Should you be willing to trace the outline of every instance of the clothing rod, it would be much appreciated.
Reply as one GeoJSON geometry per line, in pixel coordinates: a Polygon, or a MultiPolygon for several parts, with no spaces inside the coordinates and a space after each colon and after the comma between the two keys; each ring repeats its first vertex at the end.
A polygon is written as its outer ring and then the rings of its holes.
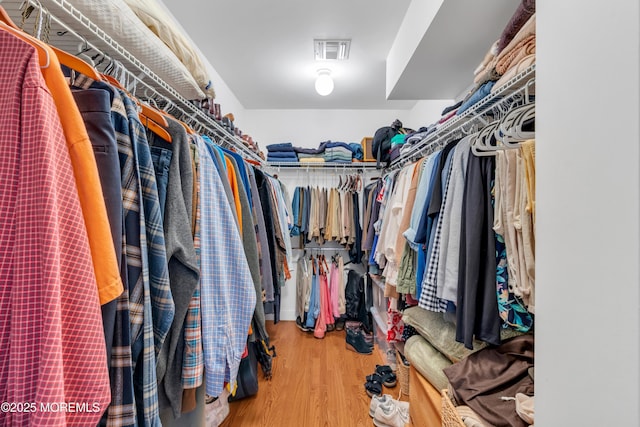
{"type": "Polygon", "coordinates": [[[131,69],[125,67],[126,72],[139,83],[144,84],[146,88],[153,90],[156,95],[172,105],[180,111],[210,132],[210,136],[215,136],[217,144],[223,144],[236,150],[242,155],[262,164],[262,159],[255,153],[247,148],[242,140],[231,134],[213,119],[209,117],[197,106],[182,96],[172,87],[145,65],[136,58],[66,0],[46,0],[57,7],[75,22],[75,27],[50,10],[44,7],[37,0],[27,0],[29,4],[49,15],[55,22],[66,30],[72,33],[82,41],[87,43],[92,49],[108,57],[121,62],[124,60],[140,72],[140,76],[133,73],[131,69]],[[84,30],[88,31],[94,38],[106,47],[99,46],[95,41],[89,42],[87,38],[80,34],[84,30]],[[153,85],[144,81],[144,77],[148,77],[152,81],[153,85]]]}
{"type": "Polygon", "coordinates": [[[307,169],[316,171],[320,171],[330,169],[376,169],[376,162],[354,163],[311,163],[311,164],[296,162],[267,162],[265,166],[273,168],[298,169],[307,169]]]}
{"type": "Polygon", "coordinates": [[[345,248],[312,248],[306,247],[302,249],[298,248],[299,249],[294,248],[294,250],[306,250],[322,252],[328,252],[335,251],[333,252],[340,251],[348,251],[351,249],[345,248]]]}

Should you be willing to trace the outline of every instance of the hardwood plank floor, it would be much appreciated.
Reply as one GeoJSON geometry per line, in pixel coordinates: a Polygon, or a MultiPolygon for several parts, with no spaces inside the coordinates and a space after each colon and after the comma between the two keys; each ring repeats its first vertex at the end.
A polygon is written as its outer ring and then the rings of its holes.
{"type": "MultiPolygon", "coordinates": [[[[372,420],[368,414],[370,400],[364,389],[365,377],[375,371],[376,364],[383,364],[381,353],[376,347],[372,355],[360,355],[345,348],[345,331],[328,332],[324,339],[315,339],[312,333],[301,332],[293,322],[281,322],[276,325],[267,320],[267,326],[272,342],[276,347],[277,357],[273,359],[273,380],[265,381],[259,368],[259,390],[257,396],[230,403],[230,413],[221,427],[321,427],[348,427],[373,426],[372,420]]],[[[397,396],[399,389],[397,385],[394,389],[383,388],[383,392],[397,396]]]]}

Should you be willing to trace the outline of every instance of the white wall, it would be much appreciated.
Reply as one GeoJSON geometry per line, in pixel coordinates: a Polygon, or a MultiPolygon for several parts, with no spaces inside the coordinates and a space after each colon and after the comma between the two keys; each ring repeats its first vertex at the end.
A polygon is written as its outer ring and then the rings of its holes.
{"type": "Polygon", "coordinates": [[[447,107],[455,104],[456,100],[426,100],[422,101],[418,101],[411,111],[409,115],[407,126],[417,130],[418,129],[423,126],[427,126],[439,119],[443,110],[447,107]]]}
{"type": "Polygon", "coordinates": [[[372,136],[378,128],[390,125],[396,118],[401,120],[405,126],[417,129],[421,126],[428,125],[438,120],[443,109],[453,102],[448,100],[437,100],[435,101],[419,101],[412,110],[245,110],[241,127],[245,131],[244,123],[246,123],[246,130],[254,139],[260,143],[260,147],[265,150],[266,145],[279,142],[292,142],[295,146],[306,147],[317,147],[320,142],[328,140],[346,142],[360,142],[363,137],[372,136]]]}
{"type": "Polygon", "coordinates": [[[639,121],[640,113],[640,13],[638,1],[586,2],[582,0],[538,0],[537,5],[537,132],[536,165],[537,169],[536,372],[536,426],[639,426],[640,378],[640,279],[639,210],[640,178],[639,121]]]}
{"type": "Polygon", "coordinates": [[[409,6],[392,46],[387,57],[386,66],[386,94],[388,98],[402,74],[415,51],[443,3],[444,0],[429,1],[417,0],[413,0],[409,6]]]}
{"type": "Polygon", "coordinates": [[[206,61],[206,65],[216,93],[215,103],[219,103],[221,106],[221,112],[223,116],[229,113],[233,113],[235,119],[234,124],[244,131],[245,109],[221,77],[209,62],[202,56],[203,60],[206,61]]]}
{"type": "Polygon", "coordinates": [[[379,127],[388,126],[397,118],[404,122],[409,116],[410,110],[246,110],[247,131],[254,139],[260,143],[260,147],[265,150],[266,145],[279,142],[292,142],[295,146],[306,147],[317,147],[320,142],[328,140],[344,142],[360,142],[363,137],[372,136],[379,127]]]}

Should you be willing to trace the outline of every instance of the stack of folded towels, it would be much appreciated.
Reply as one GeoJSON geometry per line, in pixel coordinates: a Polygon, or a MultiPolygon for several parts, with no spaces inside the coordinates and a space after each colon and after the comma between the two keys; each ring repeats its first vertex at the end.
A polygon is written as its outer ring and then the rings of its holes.
{"type": "Polygon", "coordinates": [[[267,162],[288,163],[294,163],[298,162],[298,158],[291,143],[287,142],[288,143],[282,143],[272,144],[267,146],[267,162]]]}

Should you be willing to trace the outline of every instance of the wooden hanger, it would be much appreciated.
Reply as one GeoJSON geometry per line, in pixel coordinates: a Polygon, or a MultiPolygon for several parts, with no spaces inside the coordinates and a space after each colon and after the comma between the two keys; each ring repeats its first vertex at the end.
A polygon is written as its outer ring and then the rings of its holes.
{"type": "Polygon", "coordinates": [[[159,124],[154,120],[150,118],[143,112],[139,113],[139,117],[144,126],[153,132],[157,135],[162,139],[170,143],[172,142],[172,138],[166,128],[159,124]]]}
{"type": "Polygon", "coordinates": [[[36,48],[41,68],[48,68],[50,64],[49,48],[46,44],[22,31],[14,24],[4,8],[0,5],[0,27],[10,33],[36,48]]]}
{"type": "Polygon", "coordinates": [[[103,81],[103,80],[99,72],[92,66],[80,58],[64,51],[53,46],[50,46],[53,51],[61,64],[90,78],[95,81],[103,81]]]}
{"type": "Polygon", "coordinates": [[[195,135],[196,133],[191,127],[184,122],[174,117],[169,113],[162,110],[158,110],[160,113],[166,117],[170,117],[172,119],[176,121],[184,128],[187,133],[191,135],[195,135]]]}
{"type": "MultiPolygon", "coordinates": [[[[138,105],[139,105],[141,109],[143,114],[163,127],[167,129],[169,125],[164,115],[160,111],[149,105],[145,103],[138,101],[138,105]]],[[[131,98],[135,99],[134,97],[131,98]]]]}
{"type": "Polygon", "coordinates": [[[126,91],[119,81],[112,76],[102,73],[101,76],[103,80],[116,87],[124,91],[126,91]]]}

